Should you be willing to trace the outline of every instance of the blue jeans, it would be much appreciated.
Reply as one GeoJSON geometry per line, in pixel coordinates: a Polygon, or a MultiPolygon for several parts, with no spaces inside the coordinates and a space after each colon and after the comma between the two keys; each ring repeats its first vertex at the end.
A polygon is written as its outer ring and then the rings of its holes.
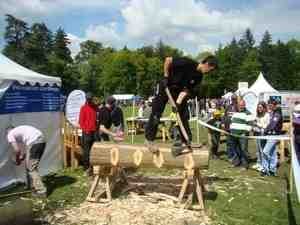
{"type": "Polygon", "coordinates": [[[238,165],[242,166],[246,168],[248,168],[249,161],[248,156],[248,139],[244,138],[242,138],[232,137],[233,142],[235,147],[235,153],[236,155],[234,159],[233,160],[233,164],[237,166],[238,165]]]}
{"type": "Polygon", "coordinates": [[[270,172],[276,173],[277,167],[277,156],[276,145],[278,141],[279,140],[267,140],[267,141],[263,149],[262,159],[262,163],[263,171],[267,173],[270,172]]]}
{"type": "Polygon", "coordinates": [[[237,153],[236,151],[237,145],[235,141],[234,142],[234,137],[233,137],[229,135],[228,134],[226,141],[226,149],[227,155],[229,160],[232,160],[236,158],[237,157],[237,153]]]}
{"type": "Polygon", "coordinates": [[[262,156],[264,147],[266,143],[266,140],[258,139],[256,141],[257,152],[256,150],[257,162],[258,165],[262,166],[262,156]]]}

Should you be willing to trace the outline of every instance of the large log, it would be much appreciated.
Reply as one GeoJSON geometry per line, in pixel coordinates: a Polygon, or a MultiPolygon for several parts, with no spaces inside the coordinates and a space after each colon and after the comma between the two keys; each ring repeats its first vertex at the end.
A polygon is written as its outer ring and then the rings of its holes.
{"type": "Polygon", "coordinates": [[[194,146],[194,150],[193,153],[184,154],[175,158],[171,155],[171,149],[167,147],[160,147],[158,156],[148,151],[147,147],[143,145],[115,144],[111,143],[95,142],[91,150],[90,157],[90,161],[91,165],[112,166],[135,167],[155,167],[178,168],[192,169],[196,168],[203,169],[207,169],[208,167],[209,152],[206,146],[199,146],[198,148],[194,146]]]}

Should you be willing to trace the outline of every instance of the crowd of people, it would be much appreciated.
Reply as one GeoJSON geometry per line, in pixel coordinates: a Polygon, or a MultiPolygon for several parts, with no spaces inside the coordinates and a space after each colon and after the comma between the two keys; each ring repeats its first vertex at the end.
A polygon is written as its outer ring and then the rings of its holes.
{"type": "MultiPolygon", "coordinates": [[[[251,167],[261,173],[262,176],[276,176],[277,168],[277,144],[279,140],[271,136],[283,134],[282,128],[283,120],[281,109],[277,101],[275,100],[270,100],[267,102],[260,102],[257,104],[256,115],[251,114],[246,108],[246,102],[242,99],[235,95],[232,95],[230,102],[216,100],[216,99],[209,101],[207,112],[207,122],[211,125],[227,132],[231,135],[226,135],[226,154],[229,161],[232,165],[232,167],[240,167],[244,170],[248,169],[250,165],[250,157],[248,149],[248,136],[251,134],[257,136],[256,141],[256,163],[251,167]]],[[[209,128],[209,132],[211,137],[211,156],[214,160],[219,157],[219,150],[218,152],[221,132],[209,128]]]]}
{"type": "Polygon", "coordinates": [[[86,95],[86,103],[81,107],[79,117],[79,122],[78,126],[82,131],[82,135],[81,144],[83,151],[82,162],[84,169],[88,175],[91,175],[91,171],[89,159],[90,157],[90,151],[92,146],[95,141],[110,141],[110,139],[116,142],[122,141],[124,138],[124,118],[122,110],[116,103],[116,99],[112,96],[107,97],[106,101],[98,105],[94,100],[93,96],[88,92],[86,95]]]}

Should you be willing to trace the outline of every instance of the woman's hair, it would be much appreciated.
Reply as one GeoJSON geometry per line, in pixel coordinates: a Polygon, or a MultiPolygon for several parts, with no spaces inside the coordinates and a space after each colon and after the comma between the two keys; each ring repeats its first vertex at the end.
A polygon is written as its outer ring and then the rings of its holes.
{"type": "Polygon", "coordinates": [[[265,102],[263,101],[262,101],[258,103],[257,106],[256,112],[258,117],[260,117],[264,116],[267,111],[267,106],[265,102]],[[261,113],[258,109],[259,106],[262,106],[263,107],[263,111],[261,113]]]}

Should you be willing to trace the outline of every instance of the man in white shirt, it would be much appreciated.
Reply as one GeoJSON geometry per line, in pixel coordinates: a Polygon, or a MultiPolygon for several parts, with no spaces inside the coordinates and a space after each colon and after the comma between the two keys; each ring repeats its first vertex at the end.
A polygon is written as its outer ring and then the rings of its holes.
{"type": "Polygon", "coordinates": [[[20,165],[25,158],[25,165],[29,180],[27,184],[30,188],[32,186],[36,194],[41,195],[46,195],[47,190],[42,181],[38,171],[39,163],[42,156],[44,152],[46,146],[46,142],[42,133],[42,132],[34,127],[26,125],[22,125],[14,128],[13,127],[7,128],[7,140],[9,144],[13,147],[14,152],[16,156],[16,165],[20,165]]]}

